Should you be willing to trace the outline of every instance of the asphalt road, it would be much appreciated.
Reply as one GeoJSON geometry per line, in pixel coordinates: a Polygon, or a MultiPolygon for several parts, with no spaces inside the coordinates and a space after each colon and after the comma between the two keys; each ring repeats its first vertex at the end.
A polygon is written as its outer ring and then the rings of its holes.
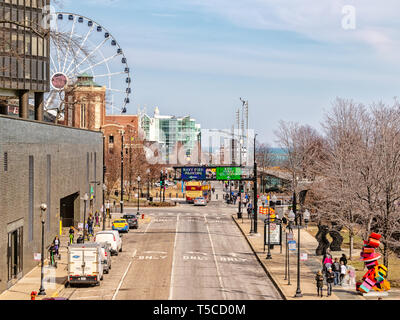
{"type": "MultiPolygon", "coordinates": [[[[149,223],[141,223],[138,230],[132,230],[123,236],[123,252],[112,258],[112,268],[109,274],[105,274],[101,286],[91,287],[65,288],[59,294],[70,299],[92,300],[107,300],[111,299],[124,300],[210,300],[233,300],[282,299],[256,259],[245,239],[232,220],[231,215],[237,211],[234,207],[225,205],[220,201],[212,201],[205,207],[197,207],[185,204],[170,208],[144,208],[140,211],[151,218],[149,223]]],[[[135,209],[125,211],[135,212],[135,209]]]]}

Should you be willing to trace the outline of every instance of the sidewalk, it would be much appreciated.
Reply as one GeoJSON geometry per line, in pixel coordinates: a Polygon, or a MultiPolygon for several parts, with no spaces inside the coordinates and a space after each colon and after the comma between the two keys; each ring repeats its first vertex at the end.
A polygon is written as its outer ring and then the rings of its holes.
{"type": "MultiPolygon", "coordinates": [[[[53,298],[57,297],[59,292],[64,288],[64,285],[67,279],[67,247],[69,240],[69,228],[63,228],[63,233],[60,237],[60,245],[59,252],[61,255],[61,261],[56,258],[57,268],[50,267],[47,259],[44,262],[44,287],[46,294],[45,296],[36,296],[36,300],[40,300],[44,298],[53,298]]],[[[31,292],[35,290],[38,294],[41,284],[41,267],[40,263],[28,273],[12,287],[0,294],[0,300],[31,300],[31,292]]],[[[93,231],[97,232],[103,229],[100,227],[95,227],[93,231]]],[[[75,242],[78,236],[77,233],[75,233],[75,242]]],[[[46,252],[44,257],[48,259],[48,255],[46,252]]],[[[108,220],[106,226],[107,228],[108,220]]]]}
{"type": "MultiPolygon", "coordinates": [[[[318,244],[317,240],[304,229],[301,229],[300,236],[301,253],[308,253],[308,261],[300,261],[300,287],[303,297],[299,298],[294,297],[297,290],[297,250],[290,254],[290,285],[288,285],[288,280],[285,280],[285,239],[283,234],[282,254],[280,246],[275,245],[271,252],[272,259],[266,259],[268,248],[266,244],[264,253],[264,224],[262,220],[258,220],[258,235],[250,235],[250,221],[247,217],[247,214],[243,215],[243,219],[237,219],[237,214],[231,216],[247,240],[258,259],[275,284],[280,290],[282,295],[288,300],[364,300],[377,299],[377,297],[365,297],[357,293],[354,287],[333,286],[332,295],[327,297],[326,285],[324,284],[323,297],[318,297],[315,281],[315,275],[317,271],[321,269],[321,257],[314,254],[318,244]]],[[[386,300],[399,299],[399,290],[392,289],[387,297],[382,298],[386,300]]],[[[333,257],[340,257],[343,252],[333,252],[333,257]]],[[[297,240],[298,229],[294,229],[294,240],[297,240]]]]}

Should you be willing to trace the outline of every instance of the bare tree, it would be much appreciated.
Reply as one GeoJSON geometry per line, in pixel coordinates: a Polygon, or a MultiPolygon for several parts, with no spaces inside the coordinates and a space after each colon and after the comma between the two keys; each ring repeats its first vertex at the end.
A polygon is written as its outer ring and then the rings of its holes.
{"type": "Polygon", "coordinates": [[[106,191],[107,199],[110,200],[110,196],[113,190],[118,187],[117,184],[119,180],[120,182],[120,168],[121,162],[120,155],[117,153],[111,153],[107,155],[106,160],[106,169],[107,167],[105,179],[106,191]]]}

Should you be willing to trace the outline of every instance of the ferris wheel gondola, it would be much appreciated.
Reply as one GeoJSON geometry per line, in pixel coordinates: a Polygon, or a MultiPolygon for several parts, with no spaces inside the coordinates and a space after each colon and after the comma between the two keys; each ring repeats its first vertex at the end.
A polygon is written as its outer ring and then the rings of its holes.
{"type": "Polygon", "coordinates": [[[122,113],[127,113],[127,106],[130,102],[131,86],[131,73],[123,50],[109,30],[92,19],[77,14],[65,12],[56,12],[53,19],[52,26],[55,35],[51,42],[50,65],[50,77],[51,89],[45,98],[44,107],[45,111],[63,113],[63,106],[66,88],[74,84],[80,75],[87,74],[93,78],[93,82],[106,89],[106,105],[107,111],[122,113]]]}

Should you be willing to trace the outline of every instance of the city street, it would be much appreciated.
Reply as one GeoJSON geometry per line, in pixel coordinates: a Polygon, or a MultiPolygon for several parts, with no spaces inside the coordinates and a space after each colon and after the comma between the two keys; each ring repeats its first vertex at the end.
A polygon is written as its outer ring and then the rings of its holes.
{"type": "MultiPolygon", "coordinates": [[[[237,210],[221,201],[212,201],[205,208],[184,204],[171,208],[145,208],[140,211],[150,218],[150,222],[140,224],[139,228],[123,235],[123,252],[117,256],[113,256],[111,273],[105,275],[100,287],[64,288],[58,295],[72,300],[79,299],[91,300],[108,299],[123,300],[127,299],[150,300],[166,299],[177,300],[233,300],[282,299],[256,259],[247,242],[232,220],[231,215],[237,210]]],[[[131,213],[135,213],[136,209],[127,209],[131,213]]]]}

